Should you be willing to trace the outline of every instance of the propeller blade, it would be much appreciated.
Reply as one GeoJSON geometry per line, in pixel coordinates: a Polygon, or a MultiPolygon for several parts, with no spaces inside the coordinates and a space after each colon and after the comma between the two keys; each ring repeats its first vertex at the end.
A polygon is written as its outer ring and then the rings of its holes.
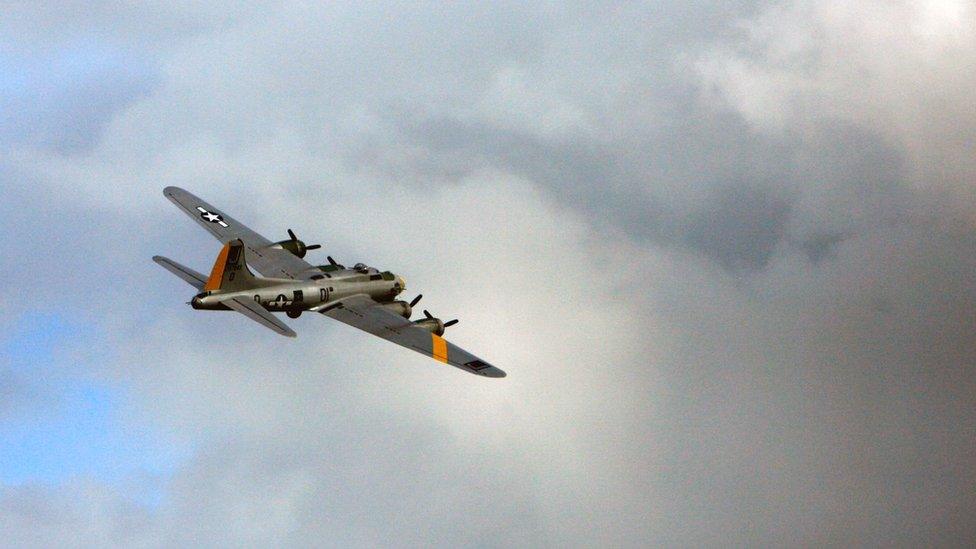
{"type": "Polygon", "coordinates": [[[287,232],[289,236],[293,241],[297,241],[298,240],[295,234],[291,228],[287,229],[287,232]]]}
{"type": "Polygon", "coordinates": [[[421,299],[423,297],[422,294],[418,294],[409,304],[411,308],[415,306],[421,299]]]}
{"type": "Polygon", "coordinates": [[[320,244],[316,244],[312,245],[309,245],[304,248],[307,250],[311,250],[318,249],[322,247],[320,244]]]}
{"type": "Polygon", "coordinates": [[[454,319],[444,323],[444,326],[445,328],[456,324],[460,321],[458,319],[454,319]]]}
{"type": "Polygon", "coordinates": [[[338,264],[331,256],[327,256],[327,258],[331,265],[336,266],[338,266],[338,264]]]}
{"type": "Polygon", "coordinates": [[[429,312],[429,311],[425,309],[424,311],[423,311],[427,319],[432,319],[433,317],[429,312]]]}

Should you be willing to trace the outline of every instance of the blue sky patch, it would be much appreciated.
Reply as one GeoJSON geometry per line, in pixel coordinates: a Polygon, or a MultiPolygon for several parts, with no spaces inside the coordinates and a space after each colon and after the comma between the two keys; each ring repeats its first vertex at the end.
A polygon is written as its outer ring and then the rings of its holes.
{"type": "MultiPolygon", "coordinates": [[[[0,380],[17,380],[2,393],[20,404],[0,418],[0,484],[16,484],[33,482],[56,483],[72,477],[92,477],[105,482],[130,484],[134,476],[146,479],[169,477],[190,452],[164,443],[151,426],[136,424],[121,415],[122,404],[129,398],[125,384],[97,379],[92,361],[101,360],[98,354],[70,352],[101,340],[96,329],[74,323],[60,315],[31,313],[20,319],[0,347],[0,372],[5,372],[0,380]]],[[[142,498],[151,502],[160,498],[159,486],[149,488],[142,498]]]]}

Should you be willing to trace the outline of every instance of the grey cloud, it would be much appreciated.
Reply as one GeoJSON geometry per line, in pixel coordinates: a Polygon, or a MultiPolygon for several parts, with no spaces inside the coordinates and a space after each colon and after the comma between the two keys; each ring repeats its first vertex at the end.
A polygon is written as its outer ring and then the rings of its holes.
{"type": "Polygon", "coordinates": [[[375,142],[354,151],[349,161],[401,181],[422,185],[441,185],[473,171],[490,167],[521,174],[538,183],[560,200],[588,214],[595,225],[619,228],[635,239],[693,250],[715,260],[732,271],[750,271],[764,267],[781,242],[806,250],[809,237],[792,231],[828,233],[851,229],[851,219],[820,219],[811,227],[804,227],[810,215],[803,211],[799,220],[793,220],[792,206],[804,189],[828,194],[838,201],[834,188],[862,187],[861,196],[885,197],[884,185],[895,186],[890,175],[899,165],[898,159],[855,156],[827,158],[828,151],[853,146],[861,150],[875,146],[873,137],[847,137],[835,132],[818,152],[823,165],[796,159],[797,154],[813,154],[800,143],[777,143],[761,138],[741,139],[744,128],[700,112],[689,111],[676,136],[644,141],[624,150],[584,137],[574,141],[545,139],[491,126],[466,124],[450,119],[424,119],[404,128],[406,141],[426,143],[429,155],[397,155],[395,145],[376,156],[374,152],[382,147],[375,142]]]}
{"type": "Polygon", "coordinates": [[[689,497],[674,501],[671,526],[688,528],[679,539],[697,544],[811,543],[833,545],[868,540],[932,539],[953,546],[973,536],[973,523],[919,508],[918,501],[938,501],[942,510],[970,506],[973,476],[965,471],[975,457],[965,446],[974,419],[961,410],[971,403],[971,383],[949,387],[972,376],[971,320],[965,319],[972,296],[957,285],[966,283],[936,268],[955,257],[963,245],[946,243],[936,234],[922,239],[905,232],[893,238],[879,233],[850,240],[821,274],[789,279],[786,288],[774,277],[761,280],[762,289],[728,304],[729,294],[689,282],[688,292],[704,294],[698,300],[680,300],[681,309],[668,307],[671,320],[679,325],[683,359],[665,366],[666,384],[672,391],[666,428],[648,429],[647,438],[682,432],[670,449],[663,491],[677,490],[689,497]],[[883,266],[870,259],[885,240],[900,257],[883,266]],[[913,295],[904,295],[902,283],[919,276],[929,281],[913,295]],[[877,310],[873,296],[884,296],[890,303],[886,310],[877,310]],[[961,298],[966,304],[954,308],[949,302],[961,298]]]}
{"type": "Polygon", "coordinates": [[[831,256],[835,253],[837,246],[852,236],[848,233],[832,232],[813,234],[796,244],[807,256],[815,264],[831,256]]]}
{"type": "Polygon", "coordinates": [[[0,530],[4,535],[3,543],[10,546],[27,547],[63,546],[88,547],[111,545],[146,545],[147,510],[111,488],[93,482],[77,481],[53,488],[40,486],[3,487],[0,491],[0,530]]]}
{"type": "Polygon", "coordinates": [[[964,98],[973,83],[974,52],[972,31],[973,7],[962,0],[931,4],[870,1],[854,6],[831,0],[812,2],[786,2],[766,10],[756,18],[739,22],[739,35],[714,47],[698,61],[702,77],[723,101],[744,116],[758,131],[775,133],[815,131],[823,121],[844,121],[879,134],[911,160],[913,177],[925,179],[927,184],[964,192],[975,170],[971,155],[961,146],[973,137],[973,120],[964,98]],[[868,28],[880,31],[876,36],[868,28]]]}
{"type": "Polygon", "coordinates": [[[758,268],[766,265],[783,237],[790,210],[789,202],[743,184],[722,189],[717,201],[691,220],[687,236],[689,243],[731,269],[758,268]]]}
{"type": "MultiPolygon", "coordinates": [[[[72,158],[27,149],[2,160],[31,187],[5,191],[4,229],[72,245],[57,259],[33,255],[29,268],[2,255],[9,285],[26,285],[36,271],[47,286],[67,288],[55,269],[66,261],[82,270],[76,280],[91,292],[110,279],[118,302],[94,315],[112,357],[91,374],[131,384],[135,400],[124,409],[135,426],[147,421],[196,450],[167,483],[167,503],[145,510],[109,487],[114,503],[79,497],[69,484],[42,491],[5,487],[3,517],[53,542],[88,509],[115,509],[91,528],[115,532],[92,538],[146,544],[272,542],[304,546],[327,537],[349,544],[540,545],[965,545],[973,540],[974,464],[973,232],[968,208],[917,178],[913,157],[881,125],[812,108],[773,132],[753,117],[780,104],[772,99],[746,112],[701,81],[701,52],[736,50],[742,21],[772,22],[762,2],[623,5],[584,12],[453,7],[436,15],[343,8],[245,13],[161,50],[162,84],[122,107],[99,140],[72,158]],[[504,385],[478,384],[318,319],[300,318],[298,345],[287,345],[230,316],[193,314],[180,303],[189,289],[146,260],[161,250],[204,270],[217,248],[158,196],[163,184],[185,185],[267,233],[293,223],[345,255],[399,267],[435,310],[459,311],[458,341],[511,365],[504,385]]],[[[63,307],[89,315],[89,300],[71,295],[63,307]]],[[[30,253],[30,238],[12,244],[18,255],[30,253]]]]}

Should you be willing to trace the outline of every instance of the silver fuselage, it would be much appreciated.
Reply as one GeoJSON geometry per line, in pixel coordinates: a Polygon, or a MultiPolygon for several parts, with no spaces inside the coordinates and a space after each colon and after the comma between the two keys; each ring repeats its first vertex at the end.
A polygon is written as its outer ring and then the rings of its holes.
{"type": "Polygon", "coordinates": [[[392,302],[405,288],[404,278],[388,273],[384,276],[377,269],[369,268],[367,270],[339,269],[326,273],[316,270],[310,274],[311,278],[302,280],[288,279],[258,278],[261,286],[239,291],[205,291],[198,294],[192,299],[191,304],[194,309],[213,310],[231,310],[222,302],[234,298],[242,298],[255,301],[269,311],[294,313],[329,304],[353,295],[364,294],[381,303],[392,302]]]}

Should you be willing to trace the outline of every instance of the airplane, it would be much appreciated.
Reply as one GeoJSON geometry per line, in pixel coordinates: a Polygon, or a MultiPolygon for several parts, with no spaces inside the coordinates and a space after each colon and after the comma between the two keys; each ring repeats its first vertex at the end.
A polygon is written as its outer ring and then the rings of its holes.
{"type": "Polygon", "coordinates": [[[297,318],[303,313],[321,314],[473,374],[494,378],[505,378],[507,373],[442,338],[446,329],[458,320],[443,321],[424,310],[424,317],[411,321],[413,310],[421,298],[419,294],[409,302],[396,299],[407,287],[403,277],[359,263],[348,269],[328,256],[329,264],[314,266],[303,259],[309,251],[322,248],[318,245],[306,245],[288,228],[288,240],[272,242],[186,190],[170,186],[162,191],[166,197],[224,244],[208,277],[161,255],[152,260],[200,291],[188,303],[196,310],[236,311],[281,335],[295,338],[297,334],[271,313],[284,312],[291,318],[297,318]],[[251,267],[263,276],[254,276],[251,267]]]}

